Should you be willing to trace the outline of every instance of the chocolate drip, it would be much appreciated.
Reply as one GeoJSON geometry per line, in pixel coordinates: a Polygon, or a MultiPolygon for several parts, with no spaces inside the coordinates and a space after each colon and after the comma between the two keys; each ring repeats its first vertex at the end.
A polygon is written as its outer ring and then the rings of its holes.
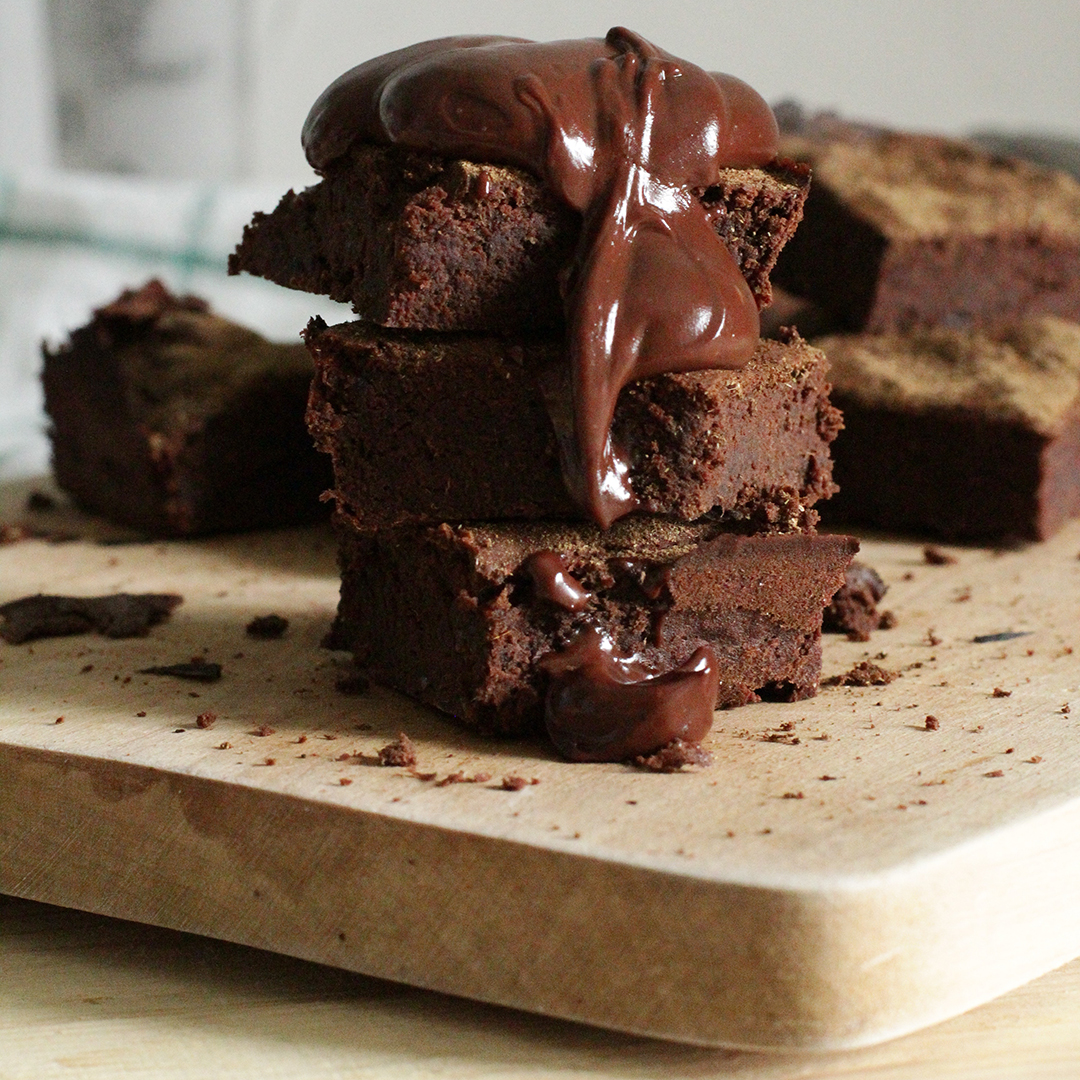
{"type": "Polygon", "coordinates": [[[604,527],[636,507],[625,449],[612,444],[610,429],[619,392],[629,381],[659,373],[745,366],[760,331],[756,304],[730,253],[710,225],[695,192],[718,183],[720,168],[762,165],[776,157],[776,122],[763,99],[737,78],[712,74],[676,58],[624,28],[613,28],[605,38],[543,43],[492,37],[450,38],[427,42],[370,61],[341,76],[319,97],[304,126],[303,143],[311,165],[324,170],[359,138],[522,167],[537,174],[584,219],[578,249],[562,277],[570,370],[550,376],[543,387],[558,439],[564,477],[571,495],[604,527]]]}
{"type": "Polygon", "coordinates": [[[532,554],[521,566],[521,571],[529,576],[533,583],[536,596],[572,612],[585,611],[592,594],[568,571],[564,557],[556,552],[549,550],[541,550],[532,554]]]}
{"type": "Polygon", "coordinates": [[[650,753],[676,739],[698,743],[710,729],[717,694],[719,675],[715,653],[707,646],[699,647],[685,663],[662,674],[651,671],[635,657],[619,654],[610,639],[595,627],[587,627],[563,650],[548,655],[539,662],[551,678],[545,704],[545,722],[550,737],[561,753],[572,761],[615,761],[650,753]]]}

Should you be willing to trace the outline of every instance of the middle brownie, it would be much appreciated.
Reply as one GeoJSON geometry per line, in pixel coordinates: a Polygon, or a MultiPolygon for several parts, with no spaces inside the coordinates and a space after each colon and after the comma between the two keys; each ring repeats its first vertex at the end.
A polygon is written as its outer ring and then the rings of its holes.
{"type": "MultiPolygon", "coordinates": [[[[364,528],[408,522],[581,517],[562,484],[555,433],[539,386],[542,373],[564,362],[560,342],[385,330],[355,321],[330,327],[316,317],[305,335],[316,366],[307,419],[318,447],[332,456],[338,507],[364,528]]],[[[747,367],[738,371],[702,371],[638,380],[621,391],[612,428],[613,440],[630,454],[632,486],[642,511],[691,521],[711,512],[725,514],[730,528],[782,531],[806,528],[816,521],[812,504],[834,492],[829,446],[841,427],[840,414],[829,402],[825,355],[794,336],[785,341],[762,341],[747,367]]]]}

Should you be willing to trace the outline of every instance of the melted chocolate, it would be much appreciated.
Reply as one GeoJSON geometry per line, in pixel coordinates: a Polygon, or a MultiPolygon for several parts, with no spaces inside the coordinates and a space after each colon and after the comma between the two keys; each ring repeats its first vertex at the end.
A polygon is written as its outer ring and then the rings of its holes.
{"type": "Polygon", "coordinates": [[[541,550],[532,554],[521,566],[521,571],[529,576],[533,584],[536,596],[572,612],[585,611],[592,594],[569,572],[563,556],[551,550],[541,550]]]}
{"type": "Polygon", "coordinates": [[[661,674],[649,670],[636,657],[620,655],[608,637],[594,627],[587,627],[563,650],[548,655],[539,662],[550,678],[545,707],[545,723],[551,739],[562,754],[572,761],[617,761],[655,751],[676,739],[699,743],[710,728],[720,679],[715,654],[708,646],[699,647],[683,665],[661,674]]]}
{"type": "Polygon", "coordinates": [[[757,306],[730,253],[714,231],[695,192],[718,183],[721,168],[763,165],[777,155],[777,123],[764,100],[739,79],[707,72],[656,47],[628,30],[614,27],[605,38],[545,43],[494,37],[445,38],[412,46],[362,64],[336,80],[319,98],[304,125],[303,142],[310,164],[322,171],[360,139],[522,167],[535,173],[584,218],[579,246],[561,281],[567,318],[569,371],[553,374],[543,387],[558,438],[564,479],[571,494],[603,527],[635,508],[626,452],[612,443],[610,428],[619,391],[631,380],[661,373],[744,366],[755,348],[759,329],[757,306]]]}

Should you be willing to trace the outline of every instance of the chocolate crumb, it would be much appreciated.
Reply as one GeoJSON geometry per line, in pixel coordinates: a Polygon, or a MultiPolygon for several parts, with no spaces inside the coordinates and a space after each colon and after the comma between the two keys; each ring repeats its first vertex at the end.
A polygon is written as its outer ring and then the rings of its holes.
{"type": "Polygon", "coordinates": [[[175,594],[137,594],[119,593],[100,597],[73,597],[39,594],[15,600],[0,606],[0,637],[14,645],[41,638],[72,635],[94,631],[111,638],[145,636],[151,627],[165,620],[176,606],[182,602],[182,597],[175,594]]]}
{"type": "Polygon", "coordinates": [[[416,767],[417,757],[415,746],[410,738],[404,733],[399,733],[397,740],[385,746],[378,750],[378,758],[380,766],[395,767],[416,767]]]}
{"type": "Polygon", "coordinates": [[[246,626],[246,633],[253,638],[264,639],[277,639],[282,637],[289,625],[289,620],[277,614],[254,617],[246,626]]]}
{"type": "Polygon", "coordinates": [[[1069,714],[1071,711],[1069,703],[1065,703],[1059,710],[1061,714],[1069,714]]]}
{"type": "Polygon", "coordinates": [[[685,766],[707,766],[712,763],[712,755],[698,743],[676,739],[651,754],[635,756],[631,761],[634,765],[652,772],[669,773],[679,771],[685,766]]]}
{"type": "Polygon", "coordinates": [[[216,749],[223,750],[227,750],[232,748],[231,743],[227,742],[223,742],[216,747],[216,749]]]}
{"type": "Polygon", "coordinates": [[[136,717],[143,718],[141,717],[146,717],[147,713],[143,710],[136,712],[136,717]]]}
{"type": "Polygon", "coordinates": [[[522,777],[514,775],[504,777],[500,786],[502,790],[509,791],[519,791],[528,786],[528,781],[522,777]]]}
{"type": "Polygon", "coordinates": [[[1012,754],[1015,752],[1015,748],[1011,747],[1009,747],[1003,752],[1007,755],[1012,754]]]}
{"type": "Polygon", "coordinates": [[[196,720],[197,728],[206,730],[213,727],[217,719],[217,714],[211,711],[206,711],[197,715],[196,720]]]}
{"type": "Polygon", "coordinates": [[[168,676],[207,683],[216,681],[221,678],[222,668],[220,664],[206,661],[200,657],[194,657],[190,662],[155,666],[144,669],[139,669],[137,673],[164,676],[168,676]]]}
{"type": "Polygon", "coordinates": [[[940,727],[940,721],[934,715],[927,715],[924,722],[924,729],[928,731],[937,731],[940,727]]]}
{"type": "Polygon", "coordinates": [[[437,775],[435,771],[429,772],[420,772],[414,767],[409,766],[406,770],[408,774],[423,782],[427,782],[435,779],[437,775]]]}
{"type": "Polygon", "coordinates": [[[91,663],[83,666],[80,670],[80,674],[88,673],[94,669],[94,665],[91,663]]]}
{"type": "Polygon", "coordinates": [[[838,777],[826,774],[819,777],[819,780],[824,781],[834,781],[838,779],[838,777]]]}
{"type": "Polygon", "coordinates": [[[1012,692],[1003,689],[999,687],[995,687],[992,692],[992,698],[1003,698],[1010,697],[1012,692]]]}
{"type": "Polygon", "coordinates": [[[900,673],[887,671],[878,665],[869,661],[860,661],[843,675],[835,676],[822,681],[822,686],[875,686],[889,684],[897,678],[900,673]]]}
{"type": "Polygon", "coordinates": [[[996,778],[1003,777],[1004,774],[1002,769],[996,769],[988,772],[984,774],[985,777],[990,778],[996,778]]]}
{"type": "Polygon", "coordinates": [[[56,509],[57,505],[55,500],[49,495],[43,492],[35,490],[28,495],[25,505],[28,511],[48,512],[56,509]]]}
{"type": "Polygon", "coordinates": [[[443,787],[459,783],[465,782],[464,772],[459,771],[452,773],[437,781],[435,787],[443,787]]]}
{"type": "Polygon", "coordinates": [[[797,792],[785,792],[782,797],[784,799],[789,799],[800,800],[805,798],[804,794],[801,790],[797,792]]]}
{"type": "Polygon", "coordinates": [[[926,564],[938,566],[955,564],[957,561],[956,557],[945,551],[936,545],[926,545],[923,549],[923,559],[926,564]]]}
{"type": "Polygon", "coordinates": [[[850,641],[868,641],[872,630],[880,628],[881,618],[876,606],[887,591],[887,587],[876,570],[865,564],[856,561],[851,563],[846,572],[844,585],[835,593],[829,604],[824,610],[822,628],[823,632],[845,633],[850,641]]]}
{"type": "Polygon", "coordinates": [[[62,715],[58,716],[54,722],[54,724],[60,724],[65,721],[65,717],[62,715]]]}
{"type": "Polygon", "coordinates": [[[1035,755],[1026,760],[1027,763],[1036,764],[1043,762],[1043,757],[1039,755],[1035,755]]]}
{"type": "Polygon", "coordinates": [[[878,629],[885,630],[892,629],[898,624],[898,620],[894,612],[890,610],[886,610],[880,614],[878,629]]]}
{"type": "Polygon", "coordinates": [[[352,779],[344,777],[339,779],[339,786],[348,786],[353,783],[352,779]]]}
{"type": "Polygon", "coordinates": [[[270,757],[264,758],[264,764],[267,766],[272,766],[276,765],[276,758],[270,757]]]}
{"type": "Polygon", "coordinates": [[[942,639],[936,635],[934,628],[929,628],[926,633],[926,642],[931,646],[936,646],[942,643],[942,639]]]}
{"type": "Polygon", "coordinates": [[[296,739],[297,744],[302,744],[307,742],[308,738],[306,734],[302,734],[296,739]]]}
{"type": "Polygon", "coordinates": [[[275,729],[269,725],[263,724],[249,732],[250,735],[260,737],[267,737],[275,734],[275,729]]]}

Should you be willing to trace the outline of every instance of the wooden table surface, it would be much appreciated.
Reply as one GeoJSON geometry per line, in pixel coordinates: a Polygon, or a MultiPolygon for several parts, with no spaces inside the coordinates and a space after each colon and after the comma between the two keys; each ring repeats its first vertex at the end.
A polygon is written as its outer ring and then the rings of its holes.
{"type": "Polygon", "coordinates": [[[1042,1080],[1080,1074],[1080,959],[972,1012],[901,1039],[867,1049],[821,1055],[767,1055],[699,1049],[621,1035],[413,989],[249,948],[0,896],[0,1080],[64,1078],[242,1078],[308,1080],[359,1078],[529,1078],[737,1078],[741,1080],[822,1080],[855,1077],[871,1080],[1042,1080]]]}

